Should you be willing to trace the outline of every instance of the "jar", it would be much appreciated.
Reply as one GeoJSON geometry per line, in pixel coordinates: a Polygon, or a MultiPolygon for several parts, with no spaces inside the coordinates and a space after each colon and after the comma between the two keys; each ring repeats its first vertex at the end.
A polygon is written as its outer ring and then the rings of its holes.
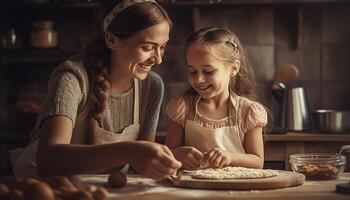
{"type": "Polygon", "coordinates": [[[21,39],[18,34],[18,31],[15,30],[15,28],[11,27],[2,34],[1,35],[1,45],[2,49],[8,50],[12,50],[21,48],[21,39]]]}
{"type": "Polygon", "coordinates": [[[54,22],[52,21],[38,21],[33,23],[31,32],[30,37],[30,42],[33,47],[40,48],[52,48],[57,47],[58,43],[58,35],[56,31],[54,29],[54,22]]]}

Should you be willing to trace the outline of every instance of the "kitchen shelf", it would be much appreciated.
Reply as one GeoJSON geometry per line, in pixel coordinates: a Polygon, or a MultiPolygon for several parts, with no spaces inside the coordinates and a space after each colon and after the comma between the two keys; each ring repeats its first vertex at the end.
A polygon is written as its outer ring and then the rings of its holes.
{"type": "Polygon", "coordinates": [[[76,51],[66,50],[55,49],[51,50],[52,49],[48,50],[37,50],[15,51],[6,51],[2,53],[2,56],[5,63],[10,64],[31,63],[42,63],[59,62],[64,60],[69,57],[74,55],[78,53],[76,51]]]}
{"type": "Polygon", "coordinates": [[[10,2],[12,3],[5,3],[4,5],[8,8],[17,8],[17,10],[19,6],[19,9],[94,9],[99,8],[101,7],[101,3],[97,2],[83,3],[84,2],[76,3],[58,3],[58,2],[43,4],[16,3],[10,2]]]}
{"type": "Polygon", "coordinates": [[[330,3],[349,3],[349,1],[347,0],[158,0],[159,3],[165,6],[199,6],[220,5],[257,5],[261,4],[262,5],[266,4],[267,5],[280,4],[284,5],[285,4],[309,4],[330,3]]]}

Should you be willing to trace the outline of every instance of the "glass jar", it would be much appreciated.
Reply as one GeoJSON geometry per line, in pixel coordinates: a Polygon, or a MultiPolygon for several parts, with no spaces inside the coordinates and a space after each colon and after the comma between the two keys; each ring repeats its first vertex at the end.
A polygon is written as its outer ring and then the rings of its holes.
{"type": "Polygon", "coordinates": [[[3,33],[1,35],[1,45],[3,49],[8,50],[18,49],[21,48],[21,39],[18,35],[18,32],[14,29],[16,28],[11,27],[3,33]]]}
{"type": "Polygon", "coordinates": [[[58,35],[56,31],[55,29],[54,31],[54,22],[52,21],[38,21],[33,23],[31,32],[30,37],[30,42],[33,47],[40,48],[52,48],[57,47],[58,43],[58,35]]]}

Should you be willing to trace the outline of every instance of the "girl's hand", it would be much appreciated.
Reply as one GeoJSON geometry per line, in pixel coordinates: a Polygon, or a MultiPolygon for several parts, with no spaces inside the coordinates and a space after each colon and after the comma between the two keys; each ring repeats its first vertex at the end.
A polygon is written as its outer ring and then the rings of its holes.
{"type": "Polygon", "coordinates": [[[175,159],[171,151],[167,146],[155,143],[153,142],[141,141],[136,143],[136,147],[133,152],[130,163],[136,171],[142,175],[158,180],[164,179],[165,178],[176,173],[177,169],[181,167],[181,163],[175,159]]]}
{"type": "Polygon", "coordinates": [[[204,157],[204,154],[195,148],[193,147],[186,146],[182,146],[172,150],[176,159],[180,161],[182,164],[183,169],[192,170],[198,169],[199,168],[204,157]]]}
{"type": "Polygon", "coordinates": [[[205,154],[205,159],[209,165],[211,167],[216,168],[220,168],[231,165],[232,160],[232,155],[230,152],[217,148],[212,149],[212,150],[205,154]]]}

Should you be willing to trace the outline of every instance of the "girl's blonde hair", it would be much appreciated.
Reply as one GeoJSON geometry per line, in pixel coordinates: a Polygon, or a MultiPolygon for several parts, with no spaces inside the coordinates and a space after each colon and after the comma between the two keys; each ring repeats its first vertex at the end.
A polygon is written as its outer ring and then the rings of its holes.
{"type": "MultiPolygon", "coordinates": [[[[103,112],[105,111],[110,88],[110,56],[111,50],[107,47],[104,36],[105,32],[101,29],[99,34],[90,47],[84,58],[84,65],[88,72],[90,83],[90,98],[92,102],[90,113],[91,122],[90,123],[90,133],[86,139],[86,143],[94,143],[95,137],[94,133],[98,122],[101,120],[103,112]]],[[[111,22],[107,29],[109,31],[121,39],[126,39],[149,27],[159,24],[165,21],[169,24],[170,28],[172,28],[172,22],[165,10],[157,4],[150,2],[142,2],[129,7],[117,14],[111,22]]],[[[118,3],[122,1],[116,1],[106,0],[104,7],[106,14],[118,3]]]]}
{"type": "Polygon", "coordinates": [[[234,33],[227,29],[222,28],[210,27],[199,29],[188,38],[186,45],[186,48],[193,44],[201,44],[207,52],[219,59],[225,62],[230,63],[234,62],[235,60],[239,60],[241,64],[240,69],[236,76],[233,78],[231,78],[230,86],[230,90],[240,95],[252,100],[256,100],[256,86],[253,72],[248,61],[243,48],[239,39],[234,33]]]}

